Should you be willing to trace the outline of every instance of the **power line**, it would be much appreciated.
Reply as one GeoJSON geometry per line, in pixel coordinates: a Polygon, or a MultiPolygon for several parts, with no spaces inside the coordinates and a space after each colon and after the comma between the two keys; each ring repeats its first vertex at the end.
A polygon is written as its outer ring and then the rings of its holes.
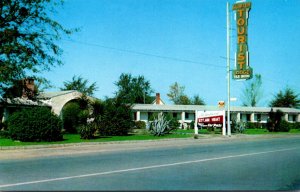
{"type": "MultiPolygon", "coordinates": [[[[223,68],[223,69],[227,67],[208,63],[201,62],[189,60],[187,59],[176,58],[167,56],[159,55],[148,53],[136,51],[126,49],[111,47],[98,44],[94,43],[84,42],[71,39],[70,40],[66,39],[62,39],[65,41],[68,41],[73,43],[77,43],[85,45],[100,47],[100,48],[112,50],[116,51],[125,52],[133,54],[141,55],[145,56],[154,57],[162,59],[166,59],[180,62],[191,63],[208,66],[212,67],[223,68]]],[[[223,60],[223,57],[219,57],[222,58],[223,60]]]]}

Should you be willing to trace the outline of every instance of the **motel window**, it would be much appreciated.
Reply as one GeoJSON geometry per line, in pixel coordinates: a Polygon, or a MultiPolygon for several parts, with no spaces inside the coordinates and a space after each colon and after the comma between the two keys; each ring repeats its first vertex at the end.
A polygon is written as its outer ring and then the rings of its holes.
{"type": "Polygon", "coordinates": [[[251,120],[251,114],[246,114],[247,121],[250,122],[251,120]]]}
{"type": "Polygon", "coordinates": [[[260,122],[261,120],[261,114],[257,114],[257,121],[260,122]]]}
{"type": "Polygon", "coordinates": [[[177,113],[173,113],[173,118],[176,118],[177,120],[177,113]]]}
{"type": "Polygon", "coordinates": [[[137,120],[137,112],[134,112],[133,116],[134,114],[134,120],[137,120]]]}
{"type": "Polygon", "coordinates": [[[189,113],[185,113],[185,119],[189,119],[189,113]]]}
{"type": "Polygon", "coordinates": [[[151,120],[151,118],[153,114],[152,112],[148,112],[148,120],[151,120]]]}
{"type": "Polygon", "coordinates": [[[295,122],[296,120],[296,115],[288,115],[288,121],[295,122]]]}

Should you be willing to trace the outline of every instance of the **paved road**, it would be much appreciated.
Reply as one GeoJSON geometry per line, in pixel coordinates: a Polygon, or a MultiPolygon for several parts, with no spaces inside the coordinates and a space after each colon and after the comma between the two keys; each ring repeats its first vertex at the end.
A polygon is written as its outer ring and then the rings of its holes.
{"type": "MultiPolygon", "coordinates": [[[[37,157],[21,159],[0,160],[0,190],[232,190],[236,189],[243,190],[289,190],[300,189],[300,136],[295,136],[280,138],[240,139],[220,139],[213,142],[201,142],[197,140],[183,140],[158,142],[152,145],[141,143],[127,144],[129,150],[104,150],[102,144],[100,149],[96,150],[97,146],[89,146],[90,150],[85,153],[71,153],[37,157]]],[[[121,144],[116,145],[104,145],[105,148],[112,149],[117,146],[121,148],[121,144]]]]}

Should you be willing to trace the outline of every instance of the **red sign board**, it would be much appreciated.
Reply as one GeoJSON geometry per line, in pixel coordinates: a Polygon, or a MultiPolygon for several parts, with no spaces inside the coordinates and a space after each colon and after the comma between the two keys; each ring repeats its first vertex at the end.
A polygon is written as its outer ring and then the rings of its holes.
{"type": "Polygon", "coordinates": [[[206,123],[208,124],[221,123],[222,125],[223,121],[223,116],[210,116],[212,117],[198,118],[198,123],[206,123]]]}
{"type": "Polygon", "coordinates": [[[225,115],[225,111],[223,110],[219,110],[221,111],[197,111],[197,126],[203,128],[211,127],[220,128],[224,127],[225,115]]]}

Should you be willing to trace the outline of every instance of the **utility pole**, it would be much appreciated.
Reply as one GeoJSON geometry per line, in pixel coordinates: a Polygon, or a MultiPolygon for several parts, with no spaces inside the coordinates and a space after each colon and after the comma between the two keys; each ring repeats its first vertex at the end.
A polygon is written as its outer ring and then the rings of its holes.
{"type": "Polygon", "coordinates": [[[227,132],[228,136],[231,136],[230,117],[230,15],[229,8],[230,6],[228,1],[227,3],[227,98],[228,96],[227,101],[227,132]]]}

